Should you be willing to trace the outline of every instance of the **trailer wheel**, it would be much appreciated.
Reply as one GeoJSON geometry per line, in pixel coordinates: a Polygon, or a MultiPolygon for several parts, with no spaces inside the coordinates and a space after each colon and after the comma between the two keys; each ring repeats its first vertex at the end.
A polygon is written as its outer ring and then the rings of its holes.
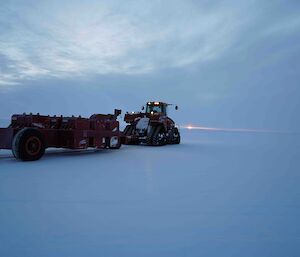
{"type": "Polygon", "coordinates": [[[32,161],[40,159],[44,154],[45,152],[45,148],[46,148],[44,139],[42,135],[37,129],[29,128],[25,128],[21,130],[15,135],[12,145],[12,150],[14,157],[23,161],[32,161]]]}
{"type": "Polygon", "coordinates": [[[166,144],[167,143],[167,139],[166,134],[164,131],[164,130],[162,126],[158,126],[155,131],[152,138],[152,145],[155,146],[161,146],[166,144]]]}

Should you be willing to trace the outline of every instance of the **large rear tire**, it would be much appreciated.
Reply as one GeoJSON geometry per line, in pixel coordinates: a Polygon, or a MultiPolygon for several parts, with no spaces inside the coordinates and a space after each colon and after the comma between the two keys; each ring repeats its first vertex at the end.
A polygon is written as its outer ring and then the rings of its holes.
{"type": "Polygon", "coordinates": [[[15,158],[24,161],[34,161],[39,159],[44,155],[46,146],[45,143],[43,136],[37,129],[31,128],[25,128],[21,130],[15,135],[15,136],[13,140],[12,147],[12,151],[15,158]]]}

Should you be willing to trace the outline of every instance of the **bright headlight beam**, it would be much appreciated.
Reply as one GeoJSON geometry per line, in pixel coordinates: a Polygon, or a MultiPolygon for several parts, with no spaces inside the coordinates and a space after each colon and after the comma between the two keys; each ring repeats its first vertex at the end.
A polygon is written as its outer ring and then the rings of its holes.
{"type": "Polygon", "coordinates": [[[224,132],[238,132],[257,133],[300,133],[298,132],[283,131],[273,130],[256,129],[242,128],[223,128],[209,127],[193,125],[189,124],[190,125],[184,125],[179,127],[183,129],[194,130],[198,130],[214,132],[219,132],[217,131],[224,132]]]}

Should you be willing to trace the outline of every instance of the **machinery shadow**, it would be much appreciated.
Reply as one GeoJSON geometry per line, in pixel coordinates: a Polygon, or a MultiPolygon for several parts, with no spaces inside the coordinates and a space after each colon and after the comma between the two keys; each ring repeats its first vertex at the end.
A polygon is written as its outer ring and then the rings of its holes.
{"type": "MultiPolygon", "coordinates": [[[[117,151],[113,149],[84,149],[80,150],[76,149],[75,150],[65,149],[48,149],[40,160],[37,160],[37,162],[41,161],[44,159],[49,159],[55,157],[55,158],[59,158],[59,156],[68,157],[89,156],[106,154],[111,153],[117,151]]],[[[0,151],[0,160],[12,160],[19,161],[17,160],[16,160],[11,152],[7,151],[7,153],[3,154],[2,156],[0,151]]]]}

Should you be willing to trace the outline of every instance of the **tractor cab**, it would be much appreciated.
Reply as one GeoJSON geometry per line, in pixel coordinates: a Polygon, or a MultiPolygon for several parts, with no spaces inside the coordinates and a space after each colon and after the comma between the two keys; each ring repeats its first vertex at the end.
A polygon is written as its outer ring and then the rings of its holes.
{"type": "Polygon", "coordinates": [[[161,102],[147,102],[146,107],[146,113],[149,114],[153,114],[158,113],[166,116],[167,114],[167,106],[168,104],[161,102]]]}

